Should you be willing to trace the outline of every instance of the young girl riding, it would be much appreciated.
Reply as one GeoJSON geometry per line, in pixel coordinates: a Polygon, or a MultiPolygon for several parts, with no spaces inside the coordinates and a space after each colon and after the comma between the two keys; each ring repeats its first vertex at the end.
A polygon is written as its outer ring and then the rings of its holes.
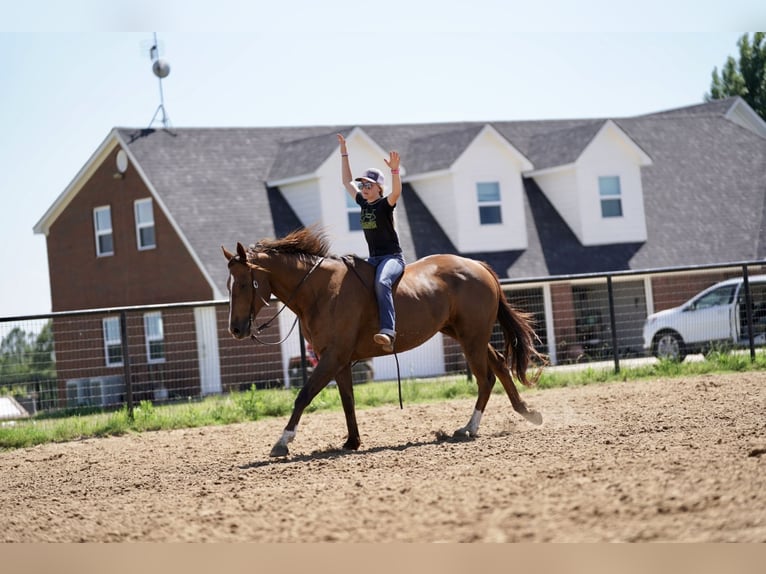
{"type": "Polygon", "coordinates": [[[353,180],[345,138],[338,134],[342,164],[342,181],[346,190],[361,208],[361,225],[369,251],[368,262],[376,268],[375,283],[375,291],[378,303],[380,328],[373,338],[386,352],[393,353],[396,336],[392,286],[404,271],[405,263],[394,223],[393,212],[402,190],[402,186],[399,172],[400,158],[398,152],[391,151],[388,159],[383,159],[390,170],[392,181],[390,194],[385,195],[384,175],[379,169],[370,168],[361,176],[353,180]]]}

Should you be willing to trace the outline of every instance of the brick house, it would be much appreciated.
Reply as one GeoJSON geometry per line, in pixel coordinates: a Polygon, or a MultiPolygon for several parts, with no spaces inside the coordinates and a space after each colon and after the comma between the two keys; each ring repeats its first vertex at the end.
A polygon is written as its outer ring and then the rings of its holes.
{"type": "MultiPolygon", "coordinates": [[[[741,98],[731,98],[678,109],[626,118],[508,122],[246,128],[113,129],[33,229],[46,235],[53,311],[226,299],[226,267],[219,248],[283,235],[303,225],[319,223],[328,230],[335,252],[366,254],[364,239],[356,224],[356,207],[344,201],[335,133],[343,133],[348,141],[354,172],[373,166],[385,168],[382,159],[390,148],[402,152],[404,191],[396,212],[405,257],[410,260],[437,252],[451,252],[488,261],[501,278],[516,279],[763,259],[766,255],[766,125],[741,98]]],[[[286,356],[265,356],[260,348],[235,342],[226,334],[226,308],[173,311],[173,317],[149,313],[128,319],[129,344],[145,350],[146,363],[136,371],[139,379],[163,377],[174,382],[177,374],[162,373],[162,353],[176,352],[187,358],[184,379],[194,380],[204,394],[247,384],[253,377],[232,366],[247,361],[265,378],[279,378],[286,368],[286,356]],[[174,340],[173,322],[194,325],[198,341],[174,340]]],[[[603,287],[531,284],[508,292],[537,314],[544,345],[555,361],[561,342],[576,335],[582,321],[573,310],[586,301],[603,306],[603,287]]],[[[617,296],[633,302],[623,313],[624,339],[634,340],[647,313],[677,304],[694,292],[654,288],[664,280],[635,279],[616,282],[617,296]]],[[[98,351],[82,365],[110,370],[119,363],[117,327],[113,318],[94,317],[90,326],[98,351]]],[[[426,370],[450,363],[450,343],[438,336],[427,350],[426,370]]],[[[65,359],[69,333],[55,332],[58,361],[65,359]]],[[[721,277],[697,274],[699,286],[707,286],[721,277]]],[[[381,360],[375,371],[388,376],[387,364],[381,360]]]]}

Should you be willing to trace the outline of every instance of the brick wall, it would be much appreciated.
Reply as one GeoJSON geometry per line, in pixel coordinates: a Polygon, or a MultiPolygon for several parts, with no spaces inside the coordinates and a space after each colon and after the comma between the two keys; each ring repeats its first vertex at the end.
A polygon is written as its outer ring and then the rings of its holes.
{"type": "Polygon", "coordinates": [[[137,245],[134,211],[134,200],[152,197],[136,171],[130,165],[123,179],[114,179],[114,152],[96,170],[52,225],[47,238],[48,258],[53,311],[203,300],[213,299],[213,291],[155,200],[153,206],[157,248],[139,251],[137,245]],[[115,252],[112,256],[100,257],[96,255],[93,208],[110,205],[115,252]]]}

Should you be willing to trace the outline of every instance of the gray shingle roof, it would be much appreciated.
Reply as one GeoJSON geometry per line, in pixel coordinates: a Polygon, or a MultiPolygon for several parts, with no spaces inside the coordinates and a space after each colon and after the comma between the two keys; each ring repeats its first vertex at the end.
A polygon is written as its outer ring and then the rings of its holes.
{"type": "MultiPolygon", "coordinates": [[[[652,157],[653,165],[641,169],[649,240],[643,243],[590,248],[582,246],[531,179],[525,179],[525,205],[529,247],[522,251],[467,254],[488,260],[501,276],[519,277],[578,272],[646,268],[763,258],[766,254],[766,140],[723,117],[734,102],[725,100],[684,109],[613,120],[636,144],[652,157]]],[[[225,289],[219,246],[284,235],[301,223],[278,189],[268,189],[266,182],[311,174],[336,148],[335,132],[350,133],[349,125],[275,128],[139,130],[118,130],[179,229],[223,293],[225,289]]],[[[477,122],[358,126],[383,148],[403,150],[403,162],[409,175],[448,168],[487,123],[492,126],[539,169],[573,162],[605,122],[605,119],[512,122],[477,122]]],[[[416,193],[416,187],[406,186],[397,211],[401,238],[407,259],[456,249],[416,193]]]]}
{"type": "Polygon", "coordinates": [[[599,120],[550,132],[539,133],[531,137],[527,156],[533,164],[537,170],[574,163],[584,149],[592,140],[604,124],[605,120],[599,120]]]}
{"type": "Polygon", "coordinates": [[[718,100],[714,100],[696,105],[689,106],[671,109],[644,115],[637,117],[661,117],[678,116],[701,115],[715,115],[722,116],[727,113],[739,98],[736,96],[731,97],[718,100]]]}
{"type": "Polygon", "coordinates": [[[267,177],[270,182],[314,173],[322,162],[333,152],[337,150],[338,146],[335,134],[340,133],[346,136],[350,130],[337,128],[333,129],[328,128],[327,132],[307,138],[284,142],[279,145],[279,149],[267,177]]]}
{"type": "Polygon", "coordinates": [[[412,175],[447,169],[452,165],[475,138],[483,127],[483,124],[478,124],[469,127],[454,131],[437,133],[411,139],[408,144],[405,155],[407,174],[412,175]]]}
{"type": "Polygon", "coordinates": [[[710,263],[762,258],[764,253],[758,251],[757,240],[766,224],[762,207],[766,190],[766,140],[720,116],[682,115],[670,119],[662,116],[619,120],[619,125],[645,149],[649,150],[654,161],[653,165],[642,169],[645,211],[649,239],[630,261],[631,268],[710,263]]]}

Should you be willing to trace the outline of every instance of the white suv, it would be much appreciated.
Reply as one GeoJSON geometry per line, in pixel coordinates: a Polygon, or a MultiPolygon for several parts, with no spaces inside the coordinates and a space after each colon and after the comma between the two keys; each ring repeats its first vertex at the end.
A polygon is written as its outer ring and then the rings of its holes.
{"type": "MultiPolygon", "coordinates": [[[[731,346],[749,345],[747,318],[743,278],[735,278],[718,283],[700,293],[682,305],[655,313],[647,317],[643,330],[644,348],[658,358],[666,358],[682,361],[688,353],[703,352],[716,344],[731,346]]],[[[749,277],[749,283],[752,306],[754,344],[766,344],[766,274],[749,277]]]]}

